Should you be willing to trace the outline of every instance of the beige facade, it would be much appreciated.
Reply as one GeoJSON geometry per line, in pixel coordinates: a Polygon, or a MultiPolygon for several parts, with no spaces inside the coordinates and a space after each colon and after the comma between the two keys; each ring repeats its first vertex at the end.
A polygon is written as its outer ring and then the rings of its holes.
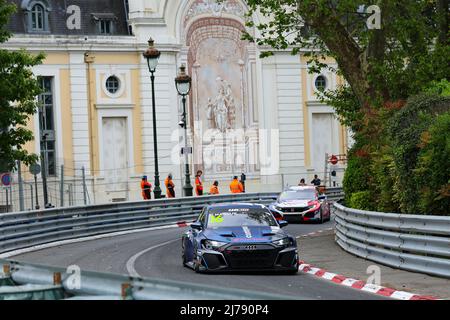
{"type": "MultiPolygon", "coordinates": [[[[174,85],[174,79],[181,64],[186,63],[193,80],[193,87],[188,100],[189,124],[189,145],[193,145],[194,155],[189,158],[193,170],[204,169],[207,190],[212,180],[219,180],[221,193],[228,193],[228,183],[233,175],[248,174],[247,191],[279,191],[283,184],[297,184],[301,177],[310,180],[315,173],[323,178],[325,166],[325,154],[345,154],[349,144],[348,132],[335,119],[333,109],[318,101],[316,84],[317,76],[323,76],[327,89],[332,89],[343,82],[335,74],[327,71],[313,75],[307,72],[306,58],[280,52],[267,59],[258,58],[262,49],[240,40],[239,35],[244,28],[245,3],[235,0],[226,1],[230,5],[222,7],[201,5],[215,1],[186,0],[156,1],[130,0],[130,21],[134,36],[101,37],[16,35],[2,47],[12,50],[24,48],[31,52],[45,52],[47,56],[43,64],[33,70],[37,76],[51,77],[54,103],[56,174],[50,178],[52,205],[61,204],[60,171],[64,165],[64,205],[75,204],[92,203],[140,199],[139,181],[142,175],[147,175],[153,184],[154,170],[150,75],[142,55],[147,46],[146,40],[152,35],[162,53],[156,73],[157,126],[161,181],[171,172],[175,178],[177,194],[181,194],[184,175],[183,159],[179,149],[184,145],[183,132],[179,127],[181,104],[174,85]],[[208,103],[217,111],[222,100],[229,111],[224,121],[219,114],[207,113],[208,103]],[[106,81],[112,76],[118,80],[117,87],[110,90],[106,81]],[[87,196],[82,190],[82,167],[85,171],[87,196]],[[234,133],[236,141],[231,144],[223,137],[234,133]],[[229,162],[219,163],[230,154],[234,155],[229,162]]],[[[37,140],[25,146],[30,152],[40,153],[40,144],[37,140]]],[[[30,128],[36,133],[40,124],[37,114],[30,122],[30,128]]],[[[25,179],[30,182],[32,177],[26,173],[25,179]]]]}

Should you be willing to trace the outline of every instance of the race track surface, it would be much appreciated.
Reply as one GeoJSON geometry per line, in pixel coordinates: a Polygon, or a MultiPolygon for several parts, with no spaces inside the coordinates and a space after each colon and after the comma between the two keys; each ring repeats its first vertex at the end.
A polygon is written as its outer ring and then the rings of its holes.
{"type": "MultiPolygon", "coordinates": [[[[138,275],[144,277],[164,279],[202,284],[224,288],[235,288],[268,293],[287,295],[296,299],[348,299],[352,300],[385,299],[382,297],[345,287],[302,273],[294,275],[260,274],[196,274],[193,270],[183,267],[181,261],[181,234],[185,228],[173,228],[143,232],[79,243],[69,244],[12,257],[10,259],[19,261],[64,267],[71,265],[77,265],[83,270],[138,275]]],[[[334,222],[328,222],[322,225],[314,224],[290,224],[286,229],[290,234],[297,237],[316,231],[332,227],[334,222]]],[[[302,241],[314,241],[313,237],[298,239],[300,258],[301,259],[302,241]]]]}

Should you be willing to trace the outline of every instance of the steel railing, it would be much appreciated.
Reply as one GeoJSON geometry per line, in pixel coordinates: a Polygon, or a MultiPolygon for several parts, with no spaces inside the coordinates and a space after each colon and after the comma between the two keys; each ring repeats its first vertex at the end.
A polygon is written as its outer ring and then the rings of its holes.
{"type": "MultiPolygon", "coordinates": [[[[0,253],[4,253],[63,240],[83,238],[89,236],[113,233],[126,230],[133,230],[172,225],[194,221],[203,208],[208,204],[234,202],[248,202],[266,204],[273,202],[279,193],[254,193],[252,194],[242,194],[154,200],[150,201],[115,203],[99,205],[53,209],[40,211],[12,213],[0,215],[0,253]]],[[[286,299],[290,297],[232,289],[227,289],[163,280],[134,278],[120,275],[81,271],[80,288],[72,288],[73,275],[60,268],[28,264],[0,259],[0,263],[7,265],[11,272],[8,276],[11,280],[20,285],[27,284],[23,292],[19,290],[0,290],[0,296],[5,295],[10,298],[14,298],[12,292],[17,292],[21,295],[33,296],[28,291],[62,290],[69,295],[81,296],[88,299],[102,296],[110,299],[116,297],[127,299],[250,299],[286,299]],[[59,274],[62,283],[54,284],[55,274],[59,274]],[[30,289],[29,284],[35,285],[30,289]]],[[[342,197],[342,189],[328,189],[329,200],[336,200],[342,197]]],[[[45,293],[41,292],[37,296],[45,297],[45,293]]]]}
{"type": "Polygon", "coordinates": [[[338,203],[334,203],[334,209],[336,226],[335,239],[338,245],[346,251],[363,258],[374,261],[396,268],[450,278],[450,217],[413,215],[371,212],[347,208],[338,203]]]}
{"type": "MultiPolygon", "coordinates": [[[[277,197],[278,193],[246,193],[244,194],[237,194],[169,199],[163,199],[148,201],[114,203],[98,205],[61,208],[45,210],[4,214],[0,215],[0,253],[8,252],[53,242],[130,230],[164,226],[194,221],[205,205],[216,203],[231,202],[249,202],[267,204],[273,202],[277,197]]],[[[342,189],[328,189],[330,199],[339,198],[342,193],[342,189]]]]}
{"type": "MultiPolygon", "coordinates": [[[[82,270],[78,274],[69,268],[52,267],[13,261],[0,260],[0,265],[7,266],[8,274],[3,275],[19,286],[15,291],[18,295],[32,291],[43,291],[51,289],[63,291],[63,298],[98,299],[102,297],[109,300],[114,299],[153,300],[263,300],[293,299],[292,297],[237,289],[220,288],[206,285],[199,285],[177,281],[145,278],[135,278],[124,275],[100,273],[82,270]],[[19,287],[26,284],[26,287],[19,287]]],[[[0,286],[0,301],[2,296],[10,299],[15,299],[13,292],[9,290],[2,290],[0,286]]],[[[41,294],[39,299],[45,299],[45,295],[41,294]]]]}

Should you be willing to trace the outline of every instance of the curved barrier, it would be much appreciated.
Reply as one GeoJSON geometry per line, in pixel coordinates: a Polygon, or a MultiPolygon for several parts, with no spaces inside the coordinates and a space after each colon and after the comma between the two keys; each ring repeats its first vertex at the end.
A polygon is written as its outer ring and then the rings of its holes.
{"type": "Polygon", "coordinates": [[[335,240],[342,249],[352,254],[396,268],[450,278],[450,217],[413,215],[371,212],[347,208],[338,203],[334,203],[336,225],[335,240]]]}
{"type": "MultiPolygon", "coordinates": [[[[148,228],[176,225],[183,226],[195,220],[205,205],[217,203],[246,202],[269,204],[277,198],[278,193],[254,193],[172,199],[163,199],[148,201],[113,203],[100,205],[73,207],[4,214],[0,214],[0,254],[11,254],[14,250],[24,249],[64,240],[68,240],[132,230],[144,230],[148,228]]],[[[140,299],[192,299],[193,296],[200,299],[287,299],[291,297],[233,289],[218,289],[214,287],[164,280],[135,278],[127,276],[83,271],[80,280],[81,288],[72,289],[71,274],[67,269],[30,264],[0,259],[6,273],[0,274],[1,286],[11,282],[20,285],[16,288],[0,287],[0,297],[13,298],[18,295],[32,297],[34,293],[39,297],[43,297],[48,290],[61,290],[65,293],[81,299],[95,299],[101,296],[105,298],[140,299]],[[54,283],[55,278],[60,278],[59,283],[54,283]]],[[[342,189],[335,188],[327,190],[329,200],[336,200],[342,198],[342,189]]]]}
{"type": "Polygon", "coordinates": [[[8,267],[9,272],[3,275],[0,270],[0,278],[9,279],[12,283],[4,287],[0,287],[0,300],[4,299],[33,299],[32,290],[39,297],[35,299],[55,299],[45,291],[56,291],[59,299],[66,298],[84,300],[97,300],[101,299],[108,300],[122,299],[133,300],[263,300],[292,300],[291,296],[273,294],[237,289],[218,288],[201,284],[194,284],[177,281],[146,278],[135,278],[124,275],[83,271],[78,274],[79,278],[75,279],[73,273],[67,269],[12,261],[4,261],[0,260],[0,264],[8,267]],[[18,287],[12,287],[15,283],[18,287]]]}
{"type": "Polygon", "coordinates": [[[265,203],[272,202],[278,194],[272,193],[257,194],[244,194],[171,199],[161,199],[149,201],[114,203],[99,205],[72,207],[37,211],[14,213],[0,215],[0,253],[17,250],[53,242],[130,230],[141,229],[187,223],[194,221],[205,205],[220,202],[234,202],[239,201],[265,203]]]}
{"type": "MultiPolygon", "coordinates": [[[[195,220],[205,205],[216,203],[237,202],[254,202],[264,204],[272,203],[277,197],[278,193],[246,193],[238,194],[169,199],[161,199],[148,201],[113,203],[98,205],[73,207],[5,214],[0,215],[0,253],[4,253],[58,241],[73,239],[131,230],[151,228],[178,224],[182,225],[195,220]]],[[[329,189],[329,199],[336,199],[341,197],[342,189],[329,189]]]]}

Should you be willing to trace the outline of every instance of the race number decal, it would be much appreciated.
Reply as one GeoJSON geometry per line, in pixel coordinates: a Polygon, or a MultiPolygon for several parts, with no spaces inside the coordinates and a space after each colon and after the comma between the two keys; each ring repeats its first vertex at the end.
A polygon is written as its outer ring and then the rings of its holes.
{"type": "Polygon", "coordinates": [[[219,215],[212,215],[211,218],[211,223],[218,223],[218,224],[223,222],[224,220],[222,214],[217,214],[219,215]]]}

